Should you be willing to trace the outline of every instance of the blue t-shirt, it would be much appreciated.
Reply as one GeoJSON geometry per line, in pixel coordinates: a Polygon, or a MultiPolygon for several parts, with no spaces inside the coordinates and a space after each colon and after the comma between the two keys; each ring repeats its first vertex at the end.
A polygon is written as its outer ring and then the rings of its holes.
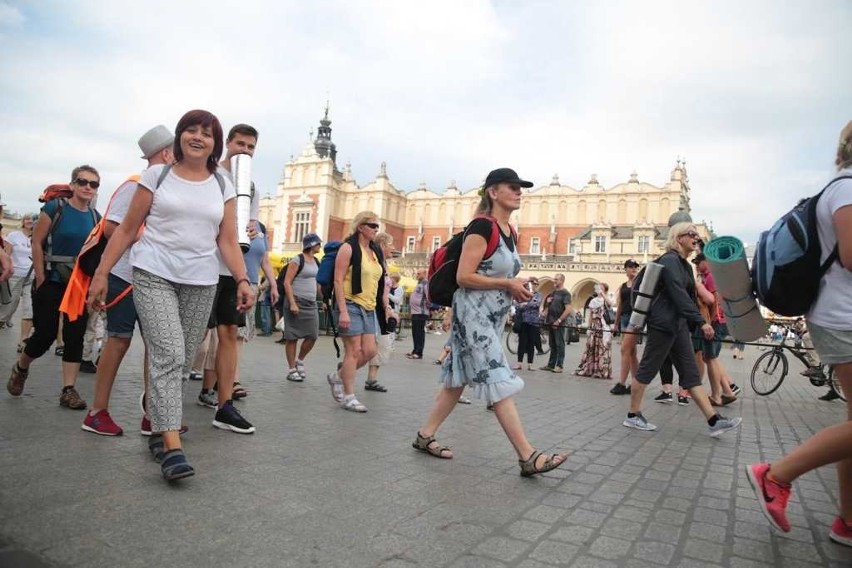
{"type": "Polygon", "coordinates": [[[244,259],[248,277],[252,284],[258,284],[259,280],[259,275],[264,254],[267,252],[267,241],[265,232],[260,231],[260,227],[258,227],[259,233],[257,237],[251,240],[249,249],[244,255],[244,259]]]}
{"type": "MultiPolygon", "coordinates": [[[[51,221],[52,245],[52,252],[48,252],[46,242],[44,250],[45,256],[49,254],[57,256],[77,257],[86,239],[96,224],[95,218],[100,219],[100,215],[88,208],[82,212],[66,202],[62,209],[62,217],[59,221],[59,225],[54,227],[51,221]]],[[[53,220],[59,206],[59,200],[51,200],[42,207],[41,211],[53,220]]],[[[62,282],[55,270],[51,270],[46,279],[53,282],[62,282]]]]}

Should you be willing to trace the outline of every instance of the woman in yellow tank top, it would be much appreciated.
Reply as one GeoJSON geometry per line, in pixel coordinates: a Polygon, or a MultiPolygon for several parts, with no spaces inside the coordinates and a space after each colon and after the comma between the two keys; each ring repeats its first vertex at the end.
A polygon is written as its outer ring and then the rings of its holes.
{"type": "Polygon", "coordinates": [[[366,412],[367,408],[354,396],[355,372],[372,359],[377,352],[376,333],[376,319],[383,334],[386,329],[386,318],[389,311],[388,292],[384,285],[386,270],[382,249],[373,242],[379,231],[378,215],[368,210],[357,214],[351,224],[351,234],[340,247],[335,260],[334,283],[334,306],[333,315],[344,344],[343,362],[338,370],[329,374],[327,378],[334,398],[344,409],[356,412],[366,412]]]}

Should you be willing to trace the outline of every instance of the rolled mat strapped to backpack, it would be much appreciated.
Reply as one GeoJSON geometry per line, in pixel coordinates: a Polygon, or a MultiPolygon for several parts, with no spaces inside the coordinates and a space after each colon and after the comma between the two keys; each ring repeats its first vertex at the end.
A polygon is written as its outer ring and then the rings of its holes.
{"type": "Polygon", "coordinates": [[[633,310],[629,322],[629,326],[639,329],[644,328],[646,317],[649,312],[657,289],[657,285],[664,266],[655,262],[650,262],[641,270],[642,278],[636,277],[640,281],[638,291],[633,292],[635,299],[633,303],[633,310]]]}
{"type": "Polygon", "coordinates": [[[739,341],[754,341],[766,335],[769,326],[761,314],[753,291],[751,276],[744,245],[738,238],[729,236],[722,236],[711,240],[703,249],[715,281],[718,293],[722,300],[721,306],[726,317],[728,329],[733,337],[739,341]]]}

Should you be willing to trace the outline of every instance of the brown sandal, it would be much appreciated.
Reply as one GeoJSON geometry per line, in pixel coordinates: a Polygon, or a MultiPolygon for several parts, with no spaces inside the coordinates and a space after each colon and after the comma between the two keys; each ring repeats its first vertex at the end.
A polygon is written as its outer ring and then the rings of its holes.
{"type": "Polygon", "coordinates": [[[438,445],[434,446],[430,444],[437,443],[434,437],[435,436],[423,437],[418,430],[416,440],[411,445],[416,449],[428,453],[433,456],[442,459],[453,459],[451,448],[438,445]],[[446,455],[445,452],[450,452],[450,455],[446,455]]]}
{"type": "Polygon", "coordinates": [[[543,453],[535,449],[527,460],[523,460],[519,459],[519,465],[521,470],[520,475],[524,477],[530,477],[534,475],[550,471],[560,466],[566,461],[568,456],[565,454],[553,454],[547,457],[541,468],[536,468],[536,461],[543,453]],[[561,461],[556,460],[561,457],[561,461]]]}

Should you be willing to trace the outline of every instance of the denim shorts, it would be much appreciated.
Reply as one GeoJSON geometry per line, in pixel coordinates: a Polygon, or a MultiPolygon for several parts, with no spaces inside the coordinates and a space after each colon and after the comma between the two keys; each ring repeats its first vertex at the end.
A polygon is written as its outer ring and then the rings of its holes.
{"type": "Polygon", "coordinates": [[[714,337],[710,340],[705,339],[700,327],[696,328],[692,333],[693,346],[695,353],[701,352],[705,361],[718,358],[721,351],[721,345],[722,339],[728,335],[727,325],[719,322],[713,322],[712,326],[714,330],[714,337]]]}
{"type": "MultiPolygon", "coordinates": [[[[106,328],[108,337],[129,338],[133,336],[135,327],[137,320],[137,313],[133,298],[133,292],[131,291],[115,305],[106,311],[106,328]]],[[[109,274],[108,279],[108,290],[106,298],[106,303],[110,302],[124,291],[131,284],[113,274],[109,274]]]]}
{"type": "Polygon", "coordinates": [[[820,326],[808,321],[808,328],[811,339],[822,363],[829,365],[835,365],[848,363],[852,362],[852,330],[836,330],[820,326]]]}
{"type": "Polygon", "coordinates": [[[346,329],[340,329],[339,324],[339,312],[336,308],[332,311],[335,324],[338,330],[340,336],[347,336],[372,335],[376,335],[376,320],[375,311],[369,311],[356,303],[347,301],[346,306],[350,321],[350,326],[346,329]]]}

